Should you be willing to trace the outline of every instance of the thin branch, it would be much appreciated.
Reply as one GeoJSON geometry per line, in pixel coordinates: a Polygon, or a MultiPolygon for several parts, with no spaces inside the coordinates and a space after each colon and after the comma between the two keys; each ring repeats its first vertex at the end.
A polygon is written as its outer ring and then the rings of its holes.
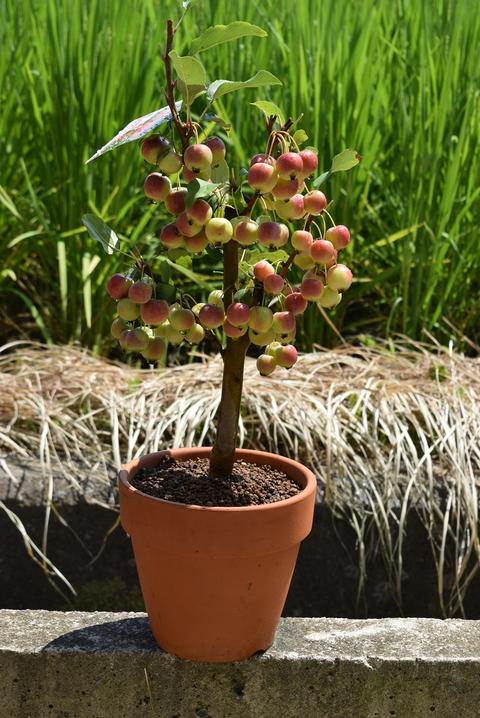
{"type": "Polygon", "coordinates": [[[166,89],[165,93],[167,103],[171,111],[173,120],[182,143],[182,153],[186,149],[191,132],[187,125],[182,122],[177,112],[174,95],[175,83],[172,78],[171,61],[169,55],[173,47],[173,40],[175,32],[172,20],[167,20],[167,36],[165,52],[162,58],[165,66],[166,78],[166,89]]]}

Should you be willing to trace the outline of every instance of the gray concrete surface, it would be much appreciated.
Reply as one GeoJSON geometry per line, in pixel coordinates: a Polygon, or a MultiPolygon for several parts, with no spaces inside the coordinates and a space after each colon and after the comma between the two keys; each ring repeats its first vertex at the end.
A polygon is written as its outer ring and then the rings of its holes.
{"type": "Polygon", "coordinates": [[[342,619],[282,619],[274,645],[267,652],[246,661],[230,664],[204,664],[184,661],[163,653],[153,642],[144,613],[76,613],[0,610],[0,717],[23,718],[221,718],[478,718],[480,714],[480,622],[455,620],[413,619],[352,620],[342,619]]]}

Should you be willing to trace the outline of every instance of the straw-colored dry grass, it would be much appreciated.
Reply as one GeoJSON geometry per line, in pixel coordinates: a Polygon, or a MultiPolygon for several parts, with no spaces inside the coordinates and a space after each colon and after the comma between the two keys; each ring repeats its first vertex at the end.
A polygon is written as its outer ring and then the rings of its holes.
{"type": "MultiPolygon", "coordinates": [[[[480,470],[480,361],[442,349],[377,343],[372,347],[347,347],[305,355],[292,372],[281,370],[270,378],[260,378],[251,359],[247,363],[240,435],[241,445],[272,450],[300,459],[315,470],[322,492],[336,514],[348,519],[358,535],[361,589],[365,579],[367,552],[381,551],[401,606],[402,553],[407,515],[416,510],[429,533],[438,573],[438,591],[444,615],[461,614],[464,596],[480,565],[478,521],[480,470]]],[[[55,503],[55,475],[62,473],[81,492],[82,475],[98,477],[98,486],[111,484],[111,468],[132,457],[161,448],[210,443],[219,395],[220,359],[208,359],[166,371],[141,371],[110,363],[74,347],[46,347],[21,343],[4,347],[0,354],[0,447],[19,456],[41,461],[47,496],[55,503]]],[[[47,542],[49,506],[43,546],[34,546],[17,517],[8,513],[23,533],[28,549],[43,563],[47,542]]],[[[8,454],[2,468],[8,472],[8,454]]],[[[55,568],[45,564],[52,577],[55,568]]]]}

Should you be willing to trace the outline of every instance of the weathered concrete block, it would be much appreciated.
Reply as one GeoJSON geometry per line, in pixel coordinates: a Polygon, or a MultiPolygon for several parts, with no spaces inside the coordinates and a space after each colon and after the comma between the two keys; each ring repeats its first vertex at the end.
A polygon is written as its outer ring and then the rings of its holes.
{"type": "Polygon", "coordinates": [[[208,718],[424,718],[477,718],[480,714],[480,623],[474,621],[422,619],[349,620],[345,619],[282,619],[274,645],[265,653],[235,664],[203,664],[181,660],[166,654],[155,646],[144,614],[120,613],[72,613],[4,610],[0,612],[0,716],[19,718],[208,718]]]}

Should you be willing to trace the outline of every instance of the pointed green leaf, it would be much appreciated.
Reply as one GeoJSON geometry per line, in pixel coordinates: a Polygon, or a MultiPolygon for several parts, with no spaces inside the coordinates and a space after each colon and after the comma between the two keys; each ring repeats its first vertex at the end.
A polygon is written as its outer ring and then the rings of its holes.
{"type": "Polygon", "coordinates": [[[268,35],[262,28],[243,21],[236,21],[226,25],[218,25],[207,28],[200,36],[193,41],[189,50],[193,54],[201,52],[217,45],[232,41],[247,36],[253,36],[264,37],[268,35]]]}
{"type": "Polygon", "coordinates": [[[228,93],[243,89],[260,87],[268,85],[281,85],[282,83],[279,79],[269,72],[261,69],[255,76],[245,81],[237,81],[219,80],[215,81],[208,86],[207,91],[208,99],[212,101],[228,93]]]}
{"type": "Polygon", "coordinates": [[[230,176],[230,170],[224,158],[217,164],[212,166],[211,174],[211,178],[213,183],[228,183],[230,176]]]}
{"type": "Polygon", "coordinates": [[[199,179],[195,179],[187,185],[187,194],[185,198],[185,205],[187,208],[191,207],[195,199],[202,198],[210,196],[219,185],[219,184],[199,179]]]}
{"type": "Polygon", "coordinates": [[[99,218],[92,214],[87,214],[82,217],[82,222],[87,229],[91,237],[95,240],[100,242],[104,250],[108,254],[113,254],[118,242],[118,237],[112,229],[99,218]]]}
{"type": "Polygon", "coordinates": [[[283,114],[279,107],[275,103],[268,101],[260,100],[249,104],[258,108],[264,113],[267,118],[270,116],[276,116],[280,124],[284,124],[284,119],[283,114]]]}
{"type": "Polygon", "coordinates": [[[177,84],[186,104],[190,105],[196,97],[204,92],[207,79],[205,69],[200,61],[193,57],[187,56],[182,57],[172,50],[169,55],[177,75],[177,84]]]}
{"type": "Polygon", "coordinates": [[[299,129],[293,134],[293,138],[297,145],[301,145],[305,143],[308,139],[308,135],[306,133],[303,129],[299,129]]]}
{"type": "Polygon", "coordinates": [[[331,167],[331,172],[347,171],[357,165],[360,161],[361,157],[355,150],[351,149],[347,149],[342,152],[334,156],[331,167]]]}
{"type": "Polygon", "coordinates": [[[317,188],[330,178],[332,172],[333,171],[329,170],[319,176],[315,179],[312,186],[315,188],[317,188]]]}

